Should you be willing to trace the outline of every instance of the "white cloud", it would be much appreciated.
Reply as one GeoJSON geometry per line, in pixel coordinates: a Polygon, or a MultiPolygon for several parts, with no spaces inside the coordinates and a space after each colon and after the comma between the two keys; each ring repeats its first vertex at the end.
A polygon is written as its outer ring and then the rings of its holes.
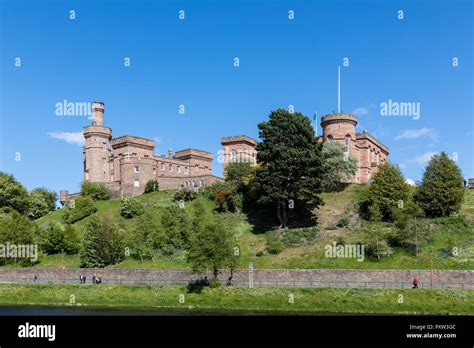
{"type": "Polygon", "coordinates": [[[409,185],[414,186],[416,185],[415,181],[409,178],[408,178],[404,181],[409,185]]]}
{"type": "Polygon", "coordinates": [[[368,109],[364,107],[360,107],[352,111],[352,114],[354,114],[358,116],[365,115],[367,115],[369,111],[368,110],[368,109]]]}
{"type": "Polygon", "coordinates": [[[437,154],[437,152],[427,152],[427,153],[420,155],[416,156],[414,162],[418,163],[418,164],[422,165],[426,163],[430,160],[432,156],[437,154]]]}
{"type": "Polygon", "coordinates": [[[422,137],[429,137],[433,139],[437,138],[437,134],[435,130],[430,128],[420,128],[422,129],[406,130],[404,131],[395,137],[395,140],[404,139],[414,139],[422,137]]]}
{"type": "Polygon", "coordinates": [[[74,144],[82,146],[85,142],[84,137],[82,132],[51,132],[47,135],[51,138],[62,140],[70,144],[74,144]]]}

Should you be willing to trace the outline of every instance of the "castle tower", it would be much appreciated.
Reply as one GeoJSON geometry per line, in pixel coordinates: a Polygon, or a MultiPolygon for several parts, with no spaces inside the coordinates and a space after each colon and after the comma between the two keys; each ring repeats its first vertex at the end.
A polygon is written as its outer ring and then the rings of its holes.
{"type": "Polygon", "coordinates": [[[84,181],[99,182],[106,182],[110,181],[109,159],[110,155],[110,141],[112,137],[112,132],[111,128],[103,126],[104,103],[100,102],[92,102],[92,108],[93,114],[92,121],[92,125],[84,127],[83,132],[85,140],[85,144],[83,148],[84,166],[84,181]]]}
{"type": "Polygon", "coordinates": [[[356,139],[356,133],[355,129],[357,124],[357,118],[355,115],[347,113],[334,113],[326,115],[321,118],[321,126],[323,130],[323,141],[332,140],[336,140],[340,142],[345,145],[346,151],[350,154],[354,154],[356,139]]]}
{"type": "Polygon", "coordinates": [[[257,153],[256,149],[257,141],[254,139],[244,135],[234,136],[225,137],[221,138],[222,154],[218,160],[222,160],[223,166],[223,170],[224,178],[226,175],[226,168],[228,163],[235,162],[249,162],[255,164],[257,160],[257,153]]]}

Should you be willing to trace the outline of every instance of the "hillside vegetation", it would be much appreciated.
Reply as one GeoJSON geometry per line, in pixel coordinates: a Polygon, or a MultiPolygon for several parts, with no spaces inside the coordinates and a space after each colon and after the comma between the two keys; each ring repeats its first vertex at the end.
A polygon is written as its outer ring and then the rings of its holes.
{"type": "MultiPolygon", "coordinates": [[[[324,205],[315,211],[317,218],[317,227],[274,230],[256,234],[255,227],[243,213],[222,213],[228,225],[232,227],[240,245],[239,268],[247,268],[248,262],[253,261],[255,268],[334,268],[357,269],[429,269],[431,257],[434,269],[474,269],[474,190],[466,190],[464,202],[461,211],[461,216],[435,219],[430,219],[432,237],[422,245],[418,258],[402,248],[395,247],[391,256],[380,259],[366,257],[362,263],[353,258],[325,258],[325,246],[334,242],[346,244],[357,243],[361,240],[361,227],[372,223],[358,218],[358,204],[363,186],[359,185],[350,185],[342,191],[322,194],[324,205]],[[279,252],[271,254],[270,242],[278,244],[279,252]],[[456,256],[451,252],[456,247],[456,256]]],[[[120,263],[109,267],[128,268],[188,268],[185,251],[171,256],[155,252],[154,260],[144,260],[128,257],[120,263]]],[[[145,211],[151,213],[152,218],[159,221],[165,207],[175,204],[172,199],[174,191],[161,191],[145,194],[135,198],[144,204],[145,211]]],[[[125,219],[120,215],[120,199],[97,201],[95,205],[99,216],[108,216],[124,230],[133,228],[137,218],[125,219]]],[[[64,208],[52,212],[36,221],[43,228],[51,222],[62,223],[64,208]]],[[[36,267],[60,267],[61,254],[43,255],[36,267]]],[[[80,267],[79,255],[65,255],[65,267],[80,267]]],[[[214,202],[200,195],[196,198],[202,202],[206,210],[211,211],[215,208],[214,202]]],[[[82,238],[86,222],[92,217],[88,217],[73,224],[76,228],[82,238]]],[[[394,228],[390,223],[378,223],[378,228],[394,228]]],[[[189,203],[183,209],[192,209],[189,203]]]]}

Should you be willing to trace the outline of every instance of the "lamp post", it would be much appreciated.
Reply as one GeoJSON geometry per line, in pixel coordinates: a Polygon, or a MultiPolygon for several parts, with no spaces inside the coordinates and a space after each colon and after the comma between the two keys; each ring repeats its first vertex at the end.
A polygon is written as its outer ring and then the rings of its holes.
{"type": "Polygon", "coordinates": [[[65,271],[64,262],[64,249],[61,249],[61,280],[64,284],[64,269],[65,271]]]}

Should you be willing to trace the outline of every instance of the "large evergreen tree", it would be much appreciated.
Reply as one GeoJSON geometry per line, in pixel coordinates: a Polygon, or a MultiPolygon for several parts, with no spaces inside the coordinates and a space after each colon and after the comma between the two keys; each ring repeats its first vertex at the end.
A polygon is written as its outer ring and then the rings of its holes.
{"type": "Polygon", "coordinates": [[[448,216],[459,211],[464,196],[463,178],[460,169],[453,160],[450,159],[443,151],[441,154],[434,155],[429,162],[424,172],[422,181],[415,194],[414,199],[423,209],[427,217],[435,217],[448,216]]]}
{"type": "Polygon", "coordinates": [[[349,181],[354,174],[355,176],[357,169],[357,162],[355,158],[347,155],[344,150],[344,145],[336,141],[325,141],[322,147],[323,169],[322,189],[327,192],[336,191],[343,187],[343,183],[349,181]]]}
{"type": "Polygon", "coordinates": [[[260,166],[257,171],[257,186],[259,190],[259,203],[268,204],[273,206],[281,227],[287,226],[292,208],[310,210],[319,206],[322,202],[318,194],[321,192],[321,179],[322,173],[321,146],[314,134],[310,119],[300,113],[291,113],[282,109],[277,109],[269,114],[269,120],[258,125],[261,141],[257,146],[257,160],[260,166]]]}

